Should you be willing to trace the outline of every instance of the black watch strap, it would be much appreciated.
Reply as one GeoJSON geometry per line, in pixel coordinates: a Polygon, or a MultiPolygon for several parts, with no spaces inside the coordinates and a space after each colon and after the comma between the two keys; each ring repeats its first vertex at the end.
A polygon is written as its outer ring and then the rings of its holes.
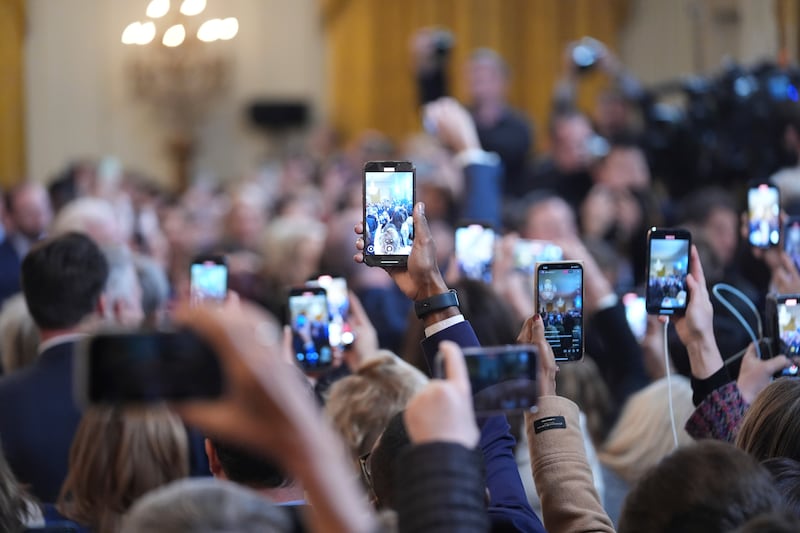
{"type": "Polygon", "coordinates": [[[421,319],[430,314],[453,306],[458,307],[460,306],[456,291],[451,288],[448,292],[442,293],[420,301],[415,302],[415,310],[417,317],[421,319]]]}

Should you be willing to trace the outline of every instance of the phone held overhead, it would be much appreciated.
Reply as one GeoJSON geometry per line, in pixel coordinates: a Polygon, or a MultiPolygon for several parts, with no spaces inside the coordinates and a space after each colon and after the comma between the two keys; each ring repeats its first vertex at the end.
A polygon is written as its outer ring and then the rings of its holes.
{"type": "Polygon", "coordinates": [[[413,243],[413,223],[412,214],[415,201],[415,170],[412,163],[405,161],[374,161],[365,163],[363,177],[363,193],[364,261],[368,266],[401,267],[406,266],[413,243]]]}
{"type": "Polygon", "coordinates": [[[691,245],[691,235],[689,231],[682,229],[661,229],[653,227],[648,231],[647,240],[646,307],[648,314],[659,315],[681,315],[685,313],[689,297],[686,279],[689,272],[689,261],[691,245]]]}

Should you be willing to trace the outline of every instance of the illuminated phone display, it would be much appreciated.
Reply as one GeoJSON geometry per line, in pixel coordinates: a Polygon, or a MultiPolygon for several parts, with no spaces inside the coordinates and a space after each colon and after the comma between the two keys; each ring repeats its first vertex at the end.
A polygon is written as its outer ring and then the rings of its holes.
{"type": "Polygon", "coordinates": [[[570,263],[540,263],[537,268],[537,310],[541,317],[545,328],[545,337],[550,345],[557,361],[573,361],[583,358],[583,269],[580,263],[568,262],[570,263]]]}

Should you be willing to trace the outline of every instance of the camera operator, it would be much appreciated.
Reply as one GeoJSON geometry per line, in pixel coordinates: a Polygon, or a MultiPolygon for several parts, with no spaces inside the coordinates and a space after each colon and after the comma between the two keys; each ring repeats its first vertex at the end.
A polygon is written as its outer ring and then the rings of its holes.
{"type": "MultiPolygon", "coordinates": [[[[476,124],[480,143],[485,151],[498,153],[505,170],[503,193],[505,197],[517,197],[526,191],[524,179],[525,168],[533,142],[533,130],[530,120],[521,112],[510,107],[507,101],[507,94],[510,75],[508,64],[493,50],[482,48],[473,52],[466,67],[467,88],[470,101],[468,106],[476,124]]],[[[421,105],[448,95],[448,90],[445,72],[453,39],[449,31],[433,28],[424,28],[416,33],[412,39],[412,46],[421,105]]]]}

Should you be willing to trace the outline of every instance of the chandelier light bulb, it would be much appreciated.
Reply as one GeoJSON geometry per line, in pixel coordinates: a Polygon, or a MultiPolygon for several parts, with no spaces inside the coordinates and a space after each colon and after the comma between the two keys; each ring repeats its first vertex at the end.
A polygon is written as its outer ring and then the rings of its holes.
{"type": "Polygon", "coordinates": [[[221,19],[216,18],[205,21],[199,28],[197,34],[198,39],[204,42],[212,42],[220,39],[222,22],[221,19]]]}
{"type": "Polygon", "coordinates": [[[151,18],[158,18],[162,17],[169,11],[170,5],[169,0],[151,0],[146,9],[146,15],[151,18]]]}
{"type": "Polygon", "coordinates": [[[165,31],[162,42],[166,47],[176,47],[181,45],[184,42],[186,35],[185,27],[181,24],[177,24],[172,26],[165,31]]]}
{"type": "Polygon", "coordinates": [[[180,12],[187,16],[192,16],[200,14],[204,10],[206,6],[206,0],[183,0],[180,8],[180,12]]]}
{"type": "Polygon", "coordinates": [[[151,21],[141,24],[139,29],[138,36],[137,44],[141,45],[145,45],[151,42],[155,38],[156,32],[155,24],[151,21]]]}
{"type": "Polygon", "coordinates": [[[141,23],[137,21],[129,24],[124,30],[121,37],[121,42],[126,45],[138,44],[139,38],[139,34],[141,31],[141,23]]]}
{"type": "Polygon", "coordinates": [[[234,17],[229,17],[222,20],[219,25],[219,39],[224,40],[229,40],[235,37],[238,32],[239,26],[238,19],[234,17]]]}

